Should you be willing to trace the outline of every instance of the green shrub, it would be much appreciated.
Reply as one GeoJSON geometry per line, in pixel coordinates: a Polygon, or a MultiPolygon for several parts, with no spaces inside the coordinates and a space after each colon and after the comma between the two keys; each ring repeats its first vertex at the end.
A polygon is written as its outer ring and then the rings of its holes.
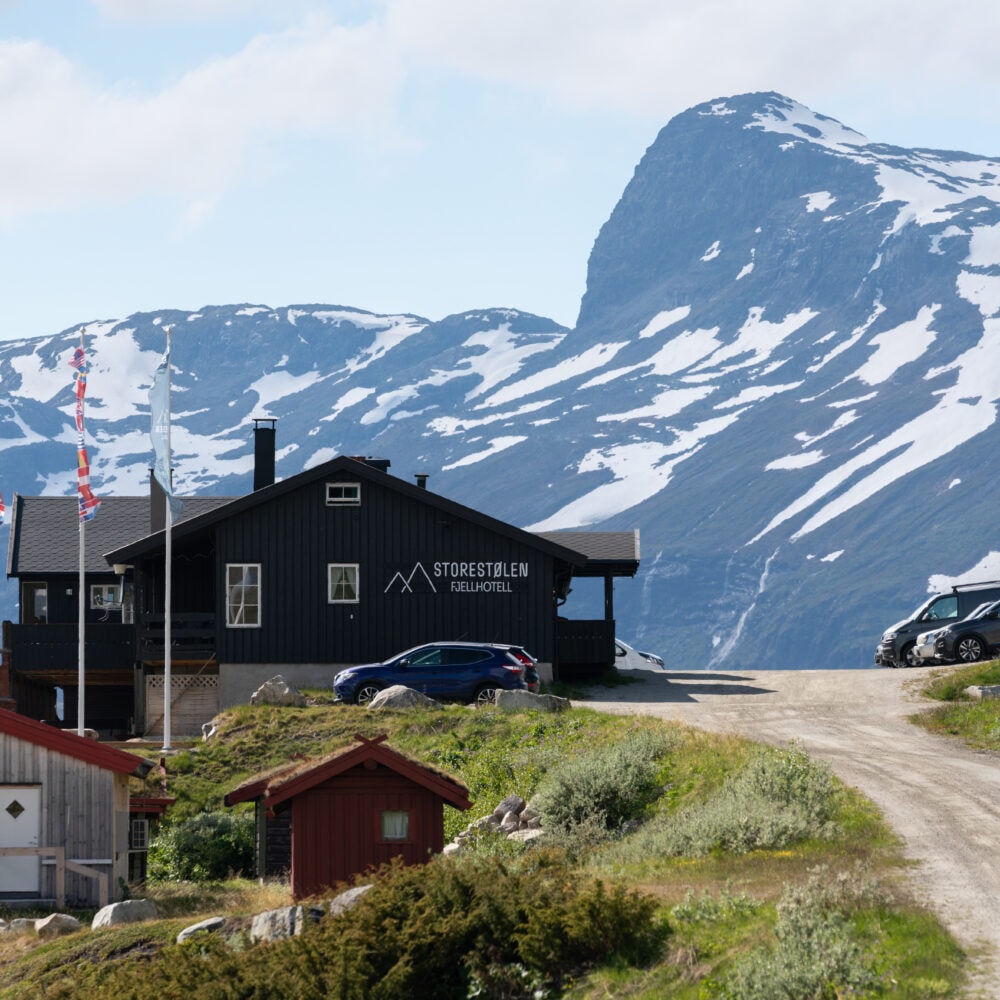
{"type": "Polygon", "coordinates": [[[757,849],[778,848],[811,837],[829,836],[832,832],[829,822],[834,810],[837,786],[831,770],[826,764],[814,762],[797,746],[784,749],[762,748],[751,757],[745,768],[727,780],[717,794],[672,818],[664,818],[644,835],[654,838],[660,851],[668,854],[700,856],[719,850],[742,853],[757,849]]]}
{"type": "Polygon", "coordinates": [[[185,881],[212,881],[224,879],[232,875],[252,875],[254,866],[254,819],[251,813],[212,812],[200,814],[172,825],[162,827],[150,845],[147,862],[147,874],[150,881],[180,880],[185,881]]]}
{"type": "Polygon", "coordinates": [[[524,857],[515,871],[501,863],[471,858],[453,858],[418,869],[395,866],[384,870],[375,886],[342,923],[341,947],[353,955],[352,968],[366,973],[355,995],[375,998],[426,995],[426,983],[435,983],[435,997],[530,997],[543,988],[558,989],[566,974],[612,960],[642,965],[656,955],[667,929],[656,919],[657,905],[653,898],[574,873],[554,854],[539,850],[524,857]]]}
{"type": "Polygon", "coordinates": [[[841,879],[831,883],[824,880],[825,872],[814,873],[807,886],[786,889],[778,905],[774,948],[755,951],[739,962],[723,984],[718,996],[723,1000],[759,1000],[763,997],[775,1000],[836,1000],[848,996],[873,996],[878,992],[879,981],[872,959],[866,955],[854,932],[850,914],[869,897],[865,888],[858,895],[849,881],[841,879]]]}
{"type": "Polygon", "coordinates": [[[659,761],[667,752],[669,743],[663,735],[650,731],[639,731],[622,742],[596,748],[565,760],[544,776],[531,803],[542,816],[544,829],[555,834],[565,834],[584,829],[600,834],[618,830],[628,820],[640,817],[662,792],[659,761]]]}

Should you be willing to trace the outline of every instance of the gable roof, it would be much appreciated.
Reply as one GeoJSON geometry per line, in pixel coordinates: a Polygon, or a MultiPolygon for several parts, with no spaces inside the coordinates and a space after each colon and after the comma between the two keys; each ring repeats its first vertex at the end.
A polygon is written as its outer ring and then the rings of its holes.
{"type": "MultiPolygon", "coordinates": [[[[8,546],[7,575],[32,574],[74,573],[79,571],[79,510],[77,496],[24,496],[15,494],[11,504],[11,526],[8,546]]],[[[149,533],[151,497],[103,497],[97,515],[85,524],[85,573],[109,573],[113,570],[103,554],[149,533]]],[[[184,498],[184,511],[179,522],[227,502],[225,497],[184,498]]]]}
{"type": "Polygon", "coordinates": [[[567,530],[536,533],[541,537],[565,546],[581,553],[587,557],[586,568],[576,571],[575,576],[603,575],[607,570],[616,575],[634,576],[639,566],[639,529],[628,531],[577,531],[567,530]]]}
{"type": "Polygon", "coordinates": [[[471,807],[468,788],[461,782],[442,771],[406,756],[383,744],[388,735],[383,734],[371,740],[356,733],[355,738],[360,745],[345,747],[317,761],[311,762],[296,761],[270,770],[248,780],[226,795],[224,801],[227,806],[261,798],[265,807],[270,810],[286,801],[355,767],[371,762],[384,766],[414,783],[425,788],[455,807],[463,810],[471,807]]]}
{"type": "MultiPolygon", "coordinates": [[[[366,461],[346,456],[340,456],[331,460],[241,497],[235,498],[213,509],[173,525],[171,530],[175,540],[208,528],[221,521],[292,492],[306,485],[340,475],[349,476],[351,480],[363,480],[389,488],[408,498],[433,507],[445,514],[465,520],[526,545],[546,552],[554,557],[575,566],[583,566],[587,559],[579,552],[541,535],[526,531],[470,508],[374,467],[366,461]]],[[[104,554],[108,562],[126,562],[165,545],[165,529],[136,539],[104,554]]]]}
{"type": "Polygon", "coordinates": [[[13,737],[116,773],[143,777],[156,765],[152,761],[80,736],[75,733],[57,728],[5,709],[0,709],[0,735],[13,737]]]}

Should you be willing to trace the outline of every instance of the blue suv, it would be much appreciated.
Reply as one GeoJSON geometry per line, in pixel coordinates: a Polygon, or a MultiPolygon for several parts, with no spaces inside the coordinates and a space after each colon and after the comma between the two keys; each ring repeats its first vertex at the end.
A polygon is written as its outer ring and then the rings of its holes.
{"type": "Polygon", "coordinates": [[[333,687],[336,701],[365,705],[382,689],[395,685],[403,685],[435,699],[474,702],[478,705],[493,703],[497,690],[530,690],[532,675],[537,690],[537,676],[532,658],[520,647],[504,644],[460,642],[434,642],[412,648],[380,663],[348,667],[335,675],[333,687]]]}

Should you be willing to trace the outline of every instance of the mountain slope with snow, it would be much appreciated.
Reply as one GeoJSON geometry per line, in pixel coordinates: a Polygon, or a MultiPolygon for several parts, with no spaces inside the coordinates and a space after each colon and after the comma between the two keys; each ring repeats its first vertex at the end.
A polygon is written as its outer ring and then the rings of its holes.
{"type": "MultiPolygon", "coordinates": [[[[277,417],[278,475],[288,475],[340,453],[388,457],[397,476],[430,473],[429,488],[533,531],[583,527],[641,530],[642,564],[637,580],[618,582],[615,607],[620,634],[682,669],[868,666],[881,629],[911,610],[932,583],[1000,577],[1000,541],[988,530],[1000,376],[1000,158],[885,146],[778,94],[753,94],[707,102],[672,119],[648,149],[593,246],[579,318],[573,330],[512,309],[480,309],[434,322],[412,315],[384,316],[332,305],[211,307],[194,314],[169,310],[84,325],[92,365],[86,415],[93,482],[97,495],[143,493],[149,468],[148,389],[170,325],[173,332],[173,451],[178,492],[238,493],[251,488],[252,417],[277,417]]],[[[68,357],[80,335],[76,332],[0,346],[0,491],[69,494],[75,486],[73,403],[68,357]]],[[[565,611],[583,617],[593,596],[583,583],[565,611]]]]}

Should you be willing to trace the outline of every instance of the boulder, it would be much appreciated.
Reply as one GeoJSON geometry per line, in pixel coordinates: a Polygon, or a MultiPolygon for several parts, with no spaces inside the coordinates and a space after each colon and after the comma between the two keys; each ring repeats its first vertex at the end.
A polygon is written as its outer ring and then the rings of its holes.
{"type": "Polygon", "coordinates": [[[569,699],[549,694],[536,694],[528,691],[520,690],[507,691],[499,690],[496,694],[495,703],[498,708],[507,711],[518,711],[533,710],[551,713],[565,711],[571,707],[569,699]]]}
{"type": "Polygon", "coordinates": [[[81,922],[76,918],[70,915],[61,913],[53,913],[48,916],[35,921],[35,930],[38,935],[46,938],[55,937],[76,932],[81,929],[81,922]]]}
{"type": "Polygon", "coordinates": [[[301,934],[304,923],[304,910],[302,906],[288,906],[256,914],[253,918],[250,931],[250,939],[254,942],[269,942],[301,934]]]}
{"type": "Polygon", "coordinates": [[[13,934],[26,934],[35,931],[35,919],[29,918],[14,918],[7,926],[7,932],[13,934]]]}
{"type": "Polygon", "coordinates": [[[513,831],[508,835],[508,839],[514,841],[528,842],[537,838],[543,835],[543,829],[537,828],[523,828],[513,831]]]}
{"type": "Polygon", "coordinates": [[[373,888],[373,884],[368,884],[353,887],[337,895],[329,904],[329,911],[330,915],[339,915],[351,909],[363,895],[373,888]]]}
{"type": "Polygon", "coordinates": [[[967,696],[974,699],[988,699],[1000,697],[1000,686],[993,685],[991,686],[981,686],[980,685],[967,687],[964,692],[967,696]]]}
{"type": "Polygon", "coordinates": [[[405,708],[437,706],[437,702],[422,693],[402,685],[394,685],[379,692],[368,704],[368,710],[376,710],[384,708],[400,709],[405,708]]]}
{"type": "Polygon", "coordinates": [[[305,707],[307,703],[306,697],[300,692],[288,684],[282,675],[277,675],[264,683],[250,696],[250,705],[268,705],[305,707]]]}
{"type": "Polygon", "coordinates": [[[526,804],[524,799],[516,794],[513,794],[506,797],[498,804],[493,813],[494,816],[502,820],[507,813],[512,812],[519,814],[525,809],[526,804]]]}
{"type": "Polygon", "coordinates": [[[158,914],[154,902],[142,899],[131,899],[110,904],[100,909],[94,917],[91,925],[93,929],[120,924],[156,919],[158,914]]]}
{"type": "Polygon", "coordinates": [[[181,930],[176,937],[176,943],[179,944],[186,940],[199,934],[218,931],[226,924],[226,918],[221,916],[214,916],[197,923],[189,926],[181,930]]]}

